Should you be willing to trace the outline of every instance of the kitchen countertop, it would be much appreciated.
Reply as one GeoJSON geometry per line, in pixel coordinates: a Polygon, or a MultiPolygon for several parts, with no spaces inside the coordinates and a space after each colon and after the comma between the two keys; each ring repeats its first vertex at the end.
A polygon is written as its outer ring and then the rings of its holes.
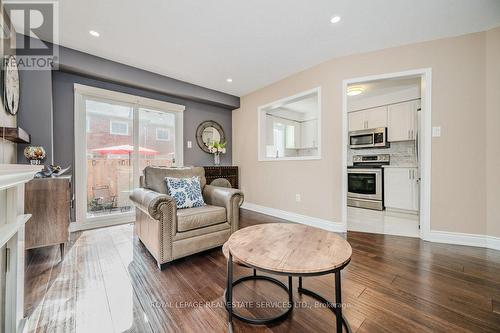
{"type": "Polygon", "coordinates": [[[418,168],[418,166],[416,165],[384,165],[381,167],[386,168],[418,168]]]}

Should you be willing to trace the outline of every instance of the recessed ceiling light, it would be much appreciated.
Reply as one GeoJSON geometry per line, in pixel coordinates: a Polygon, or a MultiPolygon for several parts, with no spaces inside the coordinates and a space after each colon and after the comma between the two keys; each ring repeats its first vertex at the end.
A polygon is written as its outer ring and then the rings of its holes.
{"type": "Polygon", "coordinates": [[[226,82],[231,83],[233,81],[232,78],[228,78],[227,77],[226,82]]]}
{"type": "Polygon", "coordinates": [[[94,30],[90,30],[89,33],[91,35],[95,37],[99,37],[100,35],[100,33],[94,30]]]}
{"type": "Polygon", "coordinates": [[[347,88],[347,95],[350,96],[355,96],[360,94],[364,92],[364,88],[360,86],[352,86],[347,88]]]}
{"type": "Polygon", "coordinates": [[[339,22],[341,19],[341,17],[339,16],[333,16],[330,21],[330,22],[334,24],[339,22]]]}

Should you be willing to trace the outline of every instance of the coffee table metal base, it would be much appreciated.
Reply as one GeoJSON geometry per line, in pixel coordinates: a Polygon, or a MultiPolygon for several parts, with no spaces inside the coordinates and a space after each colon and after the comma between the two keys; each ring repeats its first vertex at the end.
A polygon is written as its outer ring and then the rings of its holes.
{"type": "Polygon", "coordinates": [[[293,278],[289,277],[287,286],[282,282],[272,277],[261,275],[257,275],[255,268],[252,275],[242,277],[231,283],[233,287],[245,281],[254,280],[263,280],[271,282],[276,285],[277,285],[287,292],[289,297],[289,307],[283,312],[276,316],[267,318],[251,318],[243,316],[235,312],[229,308],[228,304],[232,302],[228,301],[227,289],[224,293],[225,306],[227,311],[232,311],[232,316],[244,322],[251,324],[258,325],[271,324],[282,320],[288,316],[293,309],[293,296],[292,279],[293,278]]]}
{"type": "Polygon", "coordinates": [[[342,326],[344,326],[347,332],[351,333],[351,329],[349,324],[345,317],[342,313],[341,292],[340,275],[340,271],[335,273],[335,289],[336,303],[332,303],[320,295],[308,289],[302,287],[302,277],[299,276],[299,283],[298,292],[307,295],[316,299],[327,306],[336,316],[336,324],[337,332],[342,332],[342,326]]]}
{"type": "MultiPolygon", "coordinates": [[[[255,267],[253,270],[253,275],[245,276],[233,281],[233,267],[232,256],[230,253],[227,263],[227,287],[224,292],[224,296],[225,307],[228,313],[228,318],[229,332],[233,333],[232,320],[233,316],[242,321],[250,324],[259,325],[270,324],[284,319],[290,314],[293,309],[293,299],[292,276],[288,276],[288,287],[282,282],[272,277],[261,275],[257,275],[255,267]],[[266,318],[251,318],[240,315],[233,311],[233,298],[232,291],[233,287],[247,280],[264,280],[269,281],[277,285],[288,292],[290,306],[282,313],[274,317],[266,318]]],[[[350,327],[346,319],[342,313],[341,284],[340,271],[345,265],[334,272],[335,276],[335,293],[336,303],[332,303],[320,295],[302,286],[302,276],[299,276],[299,285],[297,289],[299,293],[307,295],[316,299],[327,306],[336,316],[336,332],[341,333],[343,325],[347,332],[351,333],[350,327]]]]}

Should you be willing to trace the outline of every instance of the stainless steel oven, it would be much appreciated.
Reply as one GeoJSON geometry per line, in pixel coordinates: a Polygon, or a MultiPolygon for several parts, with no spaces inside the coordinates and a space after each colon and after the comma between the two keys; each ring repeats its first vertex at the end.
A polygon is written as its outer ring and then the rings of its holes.
{"type": "Polygon", "coordinates": [[[381,128],[377,128],[364,130],[354,131],[349,132],[349,147],[352,149],[375,148],[385,148],[389,147],[389,143],[387,141],[387,128],[383,127],[381,128]]]}
{"type": "Polygon", "coordinates": [[[384,210],[383,197],[383,170],[382,165],[389,164],[389,155],[367,155],[365,156],[353,156],[353,166],[348,168],[348,182],[347,202],[348,206],[364,208],[376,210],[384,210]]]}

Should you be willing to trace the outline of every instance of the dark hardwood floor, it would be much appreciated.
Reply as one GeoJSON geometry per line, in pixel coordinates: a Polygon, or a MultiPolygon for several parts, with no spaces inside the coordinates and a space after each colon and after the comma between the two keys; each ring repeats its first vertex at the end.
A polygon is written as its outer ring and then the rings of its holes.
{"type": "MultiPolygon", "coordinates": [[[[27,259],[26,295],[27,332],[227,332],[226,313],[221,302],[226,279],[226,261],[219,248],[176,261],[162,271],[158,270],[153,259],[133,234],[133,225],[125,225],[72,234],[71,244],[64,260],[60,262],[59,247],[31,250],[27,259]]],[[[344,312],[354,332],[500,332],[500,252],[486,249],[430,243],[410,238],[349,232],[347,238],[353,249],[352,261],[343,272],[343,284],[344,312]]],[[[300,296],[295,292],[296,307],[289,318],[274,326],[252,326],[234,320],[235,332],[333,332],[335,321],[333,314],[307,296],[300,296]]],[[[287,300],[286,292],[264,281],[249,281],[235,288],[234,295],[239,310],[247,315],[273,315],[280,310],[261,305],[272,305],[287,300]]],[[[304,285],[333,300],[333,275],[304,279],[304,285]]],[[[272,217],[242,210],[241,226],[281,221],[272,217]]],[[[246,268],[235,268],[237,276],[250,273],[246,268]]]]}

